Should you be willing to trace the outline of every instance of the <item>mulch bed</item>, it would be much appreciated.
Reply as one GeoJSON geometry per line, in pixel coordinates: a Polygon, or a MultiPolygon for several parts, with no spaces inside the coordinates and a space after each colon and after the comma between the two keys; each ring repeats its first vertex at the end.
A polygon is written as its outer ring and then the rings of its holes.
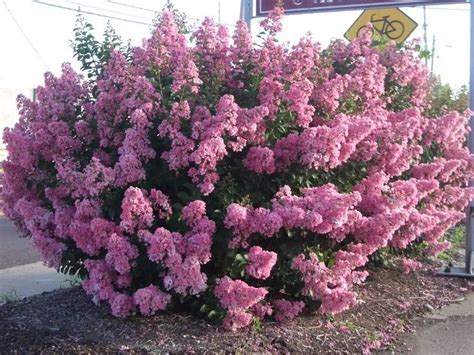
{"type": "MultiPolygon", "coordinates": [[[[197,353],[235,352],[242,353],[261,352],[282,353],[360,353],[390,346],[401,334],[412,331],[417,318],[429,311],[460,299],[468,290],[467,280],[437,277],[429,269],[405,276],[399,270],[378,268],[371,270],[366,284],[359,289],[359,304],[349,311],[334,317],[326,317],[319,315],[307,315],[287,323],[264,322],[262,331],[250,329],[235,333],[227,332],[189,314],[165,313],[148,318],[135,317],[124,321],[110,316],[107,305],[95,306],[80,288],[64,289],[36,296],[0,306],[0,353],[109,353],[197,353]]],[[[402,345],[396,345],[395,351],[406,351],[402,345]]]]}

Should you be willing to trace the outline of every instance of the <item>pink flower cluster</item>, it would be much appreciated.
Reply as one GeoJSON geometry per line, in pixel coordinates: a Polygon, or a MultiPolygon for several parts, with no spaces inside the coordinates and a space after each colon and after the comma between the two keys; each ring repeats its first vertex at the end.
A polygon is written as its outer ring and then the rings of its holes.
{"type": "Polygon", "coordinates": [[[264,250],[258,246],[254,246],[249,249],[248,257],[249,263],[246,268],[247,274],[257,279],[267,279],[270,275],[271,271],[277,260],[277,254],[274,252],[269,252],[264,250]]]}
{"type": "Polygon", "coordinates": [[[276,320],[281,322],[288,321],[294,318],[302,312],[305,306],[305,303],[301,301],[290,301],[283,299],[278,299],[273,302],[275,316],[274,316],[276,320]]]}
{"type": "Polygon", "coordinates": [[[419,262],[412,259],[406,258],[402,258],[401,261],[403,273],[408,274],[421,268],[422,267],[422,263],[419,262]]]}
{"type": "Polygon", "coordinates": [[[134,302],[140,310],[141,314],[146,315],[154,315],[157,311],[165,309],[171,298],[170,294],[163,293],[157,286],[151,285],[149,286],[138,290],[133,294],[133,298],[134,302]]]}
{"type": "Polygon", "coordinates": [[[156,263],[159,263],[166,267],[168,271],[163,277],[163,285],[168,290],[173,290],[178,293],[184,295],[188,294],[195,295],[199,294],[207,288],[207,277],[201,270],[201,265],[205,264],[210,261],[211,255],[212,236],[215,231],[215,223],[205,216],[205,202],[196,200],[184,207],[182,213],[185,221],[190,230],[183,235],[177,232],[171,232],[167,229],[163,227],[158,227],[153,234],[145,230],[141,230],[138,234],[139,238],[147,244],[147,253],[150,260],[156,263]]]}
{"type": "MultiPolygon", "coordinates": [[[[474,158],[466,147],[467,117],[451,111],[438,118],[424,116],[430,90],[429,74],[413,49],[388,44],[383,48],[372,47],[369,30],[352,42],[334,41],[325,50],[308,35],[292,46],[277,41],[283,10],[277,7],[262,23],[264,33],[257,47],[243,21],[238,21],[234,35],[208,18],[192,35],[193,45],[180,33],[171,13],[165,11],[149,39],[126,54],[112,49],[98,79],[87,80],[65,63],[58,78],[47,72],[44,86],[38,88],[36,100],[18,97],[20,121],[2,134],[9,154],[2,167],[0,198],[3,210],[32,241],[49,267],[79,269],[84,276],[83,289],[97,302],[107,302],[115,316],[124,317],[137,313],[150,316],[174,303],[196,301],[225,312],[224,327],[235,331],[269,315],[284,322],[305,311],[308,298],[321,303],[320,313],[338,313],[358,302],[354,286],[363,283],[368,274],[364,269],[371,255],[386,247],[402,249],[424,241],[428,253],[436,254],[450,246],[443,235],[464,218],[463,209],[474,196],[474,188],[467,187],[474,176],[474,158]]],[[[401,259],[404,272],[420,267],[414,260],[401,259]]]]}
{"type": "Polygon", "coordinates": [[[291,195],[291,189],[285,185],[272,201],[272,209],[258,208],[254,209],[250,206],[241,206],[234,203],[228,206],[224,225],[229,229],[233,230],[234,237],[229,244],[232,248],[240,245],[247,246],[247,239],[253,234],[257,233],[268,238],[273,237],[282,229],[305,229],[318,234],[327,234],[328,238],[338,240],[346,234],[341,234],[347,224],[350,224],[358,212],[354,211],[354,207],[360,200],[360,193],[344,194],[338,193],[336,187],[330,183],[320,187],[302,189],[302,197],[291,195]]]}
{"type": "Polygon", "coordinates": [[[353,251],[348,252],[344,251],[338,251],[336,257],[335,265],[329,269],[324,262],[319,261],[318,256],[311,252],[307,260],[302,253],[293,259],[292,268],[299,271],[303,275],[303,279],[305,284],[303,291],[313,298],[322,302],[319,312],[326,313],[340,313],[356,303],[356,294],[350,290],[353,284],[358,284],[363,282],[368,274],[364,271],[355,271],[355,269],[364,265],[368,262],[362,250],[359,250],[358,245],[352,245],[353,251]]]}
{"type": "Polygon", "coordinates": [[[224,320],[224,326],[228,329],[234,331],[238,329],[249,325],[253,317],[249,310],[251,307],[256,305],[265,298],[268,291],[263,288],[258,288],[252,287],[240,280],[233,280],[226,276],[218,281],[214,289],[214,294],[218,299],[223,308],[227,309],[227,314],[224,320]]]}

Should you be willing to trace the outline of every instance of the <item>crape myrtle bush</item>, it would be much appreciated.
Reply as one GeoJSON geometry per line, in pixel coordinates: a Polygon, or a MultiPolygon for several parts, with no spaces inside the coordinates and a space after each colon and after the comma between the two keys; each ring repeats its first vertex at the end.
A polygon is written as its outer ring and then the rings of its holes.
{"type": "MultiPolygon", "coordinates": [[[[244,22],[238,22],[233,35],[207,18],[191,36],[192,46],[174,23],[171,11],[162,14],[150,38],[140,47],[121,50],[112,34],[103,46],[94,41],[85,27],[77,30],[76,56],[82,61],[87,80],[66,64],[58,78],[48,73],[35,101],[19,96],[20,123],[3,134],[10,155],[4,165],[2,197],[6,214],[30,237],[49,266],[84,276],[83,289],[97,301],[109,302],[113,314],[122,318],[134,314],[151,315],[161,310],[187,306],[214,320],[222,320],[227,329],[235,330],[267,316],[283,322],[305,311],[330,314],[343,311],[357,303],[353,285],[362,283],[368,274],[363,268],[376,252],[388,248],[403,250],[415,244],[434,254],[448,247],[442,235],[465,216],[462,211],[473,191],[466,187],[474,168],[474,161],[465,146],[468,119],[453,111],[440,117],[425,117],[430,78],[413,47],[391,44],[372,46],[369,30],[351,43],[334,41],[324,50],[308,35],[292,46],[277,41],[283,11],[278,7],[263,22],[258,45],[254,44],[244,22]]],[[[411,259],[402,259],[406,272],[419,266],[411,259]]]]}

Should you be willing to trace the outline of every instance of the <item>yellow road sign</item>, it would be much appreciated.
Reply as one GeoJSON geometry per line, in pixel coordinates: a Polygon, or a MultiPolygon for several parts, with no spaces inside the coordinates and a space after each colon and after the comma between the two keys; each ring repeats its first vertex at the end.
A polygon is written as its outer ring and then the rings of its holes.
{"type": "Polygon", "coordinates": [[[365,10],[361,14],[343,36],[349,40],[353,40],[368,23],[371,23],[373,27],[372,29],[373,33],[394,41],[398,43],[403,43],[414,30],[417,26],[417,23],[398,8],[389,8],[385,9],[379,9],[365,10]]]}

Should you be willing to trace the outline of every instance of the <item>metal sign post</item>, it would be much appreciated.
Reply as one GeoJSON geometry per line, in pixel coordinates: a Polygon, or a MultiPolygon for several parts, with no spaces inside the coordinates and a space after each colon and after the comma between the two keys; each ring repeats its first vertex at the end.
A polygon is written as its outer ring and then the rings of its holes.
{"type": "MultiPolygon", "coordinates": [[[[469,139],[469,149],[471,153],[474,153],[474,85],[474,33],[473,35],[474,27],[474,2],[471,0],[470,7],[470,71],[469,94],[469,106],[471,113],[469,125],[470,126],[469,139]]],[[[468,223],[469,229],[466,239],[466,272],[473,276],[474,273],[474,233],[473,229],[474,225],[473,221],[474,207],[473,201],[471,201],[469,205],[468,223]]],[[[474,184],[471,180],[471,186],[474,184]]]]}
{"type": "MultiPolygon", "coordinates": [[[[459,267],[449,266],[441,270],[438,274],[446,276],[470,277],[474,277],[474,201],[470,201],[466,214],[466,236],[465,259],[465,268],[459,267]]],[[[474,27],[474,1],[471,1],[470,6],[470,71],[469,94],[469,107],[472,113],[474,110],[474,33],[473,35],[474,27]]],[[[468,141],[469,151],[474,154],[474,115],[471,115],[469,123],[470,129],[468,141]]],[[[474,181],[471,181],[470,185],[474,187],[474,181]]]]}
{"type": "MultiPolygon", "coordinates": [[[[471,112],[474,112],[474,0],[387,0],[383,1],[379,0],[283,0],[283,6],[287,14],[293,14],[314,12],[382,8],[404,6],[432,5],[443,4],[470,3],[470,73],[469,96],[469,105],[471,112]]],[[[471,201],[466,213],[466,234],[465,267],[460,267],[448,266],[438,273],[439,275],[465,277],[474,277],[474,201],[471,201]]],[[[266,16],[277,4],[279,0],[241,0],[241,19],[246,21],[250,31],[251,27],[251,21],[253,17],[253,2],[256,1],[256,13],[255,17],[266,16]]],[[[472,115],[469,122],[470,130],[468,142],[470,152],[474,154],[474,115],[472,115]]],[[[474,186],[474,181],[471,181],[471,186],[474,186]]]]}
{"type": "Polygon", "coordinates": [[[251,21],[253,17],[253,4],[254,0],[241,0],[241,6],[240,19],[245,21],[249,30],[250,34],[251,32],[251,21]]]}

